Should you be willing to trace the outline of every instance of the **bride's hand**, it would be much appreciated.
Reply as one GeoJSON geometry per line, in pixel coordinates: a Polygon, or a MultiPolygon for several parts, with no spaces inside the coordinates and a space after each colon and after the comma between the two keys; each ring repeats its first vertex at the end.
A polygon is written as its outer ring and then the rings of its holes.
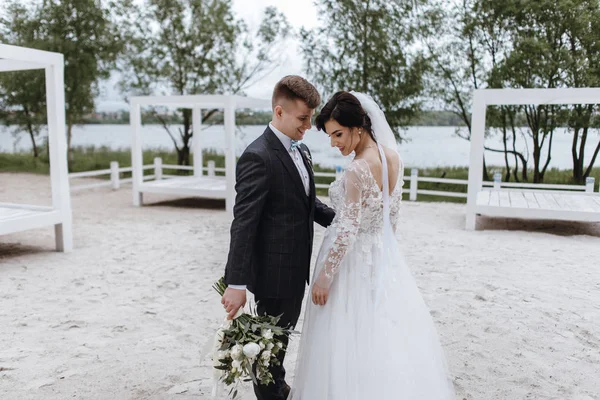
{"type": "Polygon", "coordinates": [[[312,300],[315,305],[319,305],[324,306],[328,300],[329,288],[320,287],[316,281],[312,289],[312,300]]]}

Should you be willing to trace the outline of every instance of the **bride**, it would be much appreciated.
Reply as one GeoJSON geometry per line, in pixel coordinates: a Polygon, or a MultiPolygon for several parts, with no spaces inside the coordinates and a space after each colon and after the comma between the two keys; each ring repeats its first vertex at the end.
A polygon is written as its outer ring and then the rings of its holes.
{"type": "Polygon", "coordinates": [[[442,400],[454,398],[453,386],[447,371],[444,354],[433,321],[405,262],[394,232],[401,221],[400,207],[403,179],[403,165],[396,151],[395,139],[382,111],[370,97],[362,93],[338,92],[328,101],[317,118],[316,125],[330,136],[331,142],[345,157],[355,152],[355,157],[341,177],[331,185],[329,194],[337,215],[327,230],[317,259],[316,270],[311,287],[312,299],[307,308],[291,400],[365,400],[369,399],[442,400]]]}

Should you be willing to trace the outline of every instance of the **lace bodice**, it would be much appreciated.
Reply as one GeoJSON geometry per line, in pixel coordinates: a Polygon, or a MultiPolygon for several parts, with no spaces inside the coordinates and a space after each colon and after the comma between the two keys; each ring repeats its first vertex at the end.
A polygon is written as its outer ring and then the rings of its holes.
{"type": "MultiPolygon", "coordinates": [[[[341,176],[330,185],[329,195],[332,206],[335,210],[337,216],[332,223],[338,225],[359,222],[357,233],[369,233],[376,234],[383,230],[383,195],[366,161],[361,159],[352,162],[341,176]],[[360,201],[347,201],[350,193],[360,201]],[[355,220],[360,213],[360,221],[355,220]],[[352,216],[354,218],[346,218],[352,216]]],[[[398,173],[398,181],[394,188],[394,192],[390,194],[390,218],[395,229],[402,195],[403,172],[398,173]]]]}
{"type": "MultiPolygon", "coordinates": [[[[336,212],[336,216],[330,228],[335,231],[336,237],[329,251],[316,283],[322,286],[329,286],[346,253],[354,244],[357,238],[360,237],[361,246],[368,248],[374,245],[382,245],[382,239],[384,220],[383,194],[370,170],[368,163],[364,160],[360,159],[353,161],[339,178],[330,186],[329,194],[332,205],[336,212]]],[[[399,218],[399,212],[402,196],[403,174],[403,168],[401,163],[398,179],[390,196],[390,220],[395,231],[399,218]]]]}

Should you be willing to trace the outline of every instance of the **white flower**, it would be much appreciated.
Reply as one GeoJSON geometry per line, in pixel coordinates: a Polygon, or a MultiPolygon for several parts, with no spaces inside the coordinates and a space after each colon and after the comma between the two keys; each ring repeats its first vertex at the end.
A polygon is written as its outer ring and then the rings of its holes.
{"type": "Polygon", "coordinates": [[[242,356],[243,352],[243,348],[241,345],[237,344],[231,348],[231,357],[235,360],[239,360],[242,356]]]}
{"type": "Polygon", "coordinates": [[[267,344],[266,347],[267,350],[270,351],[274,348],[274,344],[270,342],[270,343],[267,344]]]}
{"type": "Polygon", "coordinates": [[[270,359],[271,355],[271,352],[267,350],[266,350],[261,354],[261,357],[263,360],[268,359],[266,360],[270,359]]]}
{"type": "Polygon", "coordinates": [[[273,334],[271,330],[272,329],[262,330],[262,337],[268,340],[272,339],[273,338],[273,334]]]}
{"type": "Polygon", "coordinates": [[[213,363],[214,367],[222,365],[221,364],[219,360],[222,357],[219,357],[219,353],[220,353],[219,349],[221,348],[224,335],[223,330],[219,329],[216,333],[215,335],[214,342],[213,363]]]}
{"type": "Polygon", "coordinates": [[[261,350],[264,350],[266,346],[265,346],[264,342],[261,341],[259,344],[261,350]]]}
{"type": "Polygon", "coordinates": [[[260,346],[256,343],[247,343],[243,348],[243,352],[246,357],[253,359],[259,354],[261,350],[260,346]]]}
{"type": "Polygon", "coordinates": [[[232,369],[235,370],[241,370],[241,362],[238,360],[234,360],[232,363],[232,369]]]}
{"type": "Polygon", "coordinates": [[[262,362],[265,367],[268,367],[269,365],[269,363],[270,359],[268,358],[264,358],[263,357],[262,362]]]}

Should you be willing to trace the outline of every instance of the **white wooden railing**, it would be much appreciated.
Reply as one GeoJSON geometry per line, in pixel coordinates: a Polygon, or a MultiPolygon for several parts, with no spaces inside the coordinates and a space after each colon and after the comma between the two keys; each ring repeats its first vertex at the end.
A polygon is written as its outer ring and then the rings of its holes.
{"type": "MultiPolygon", "coordinates": [[[[132,167],[119,167],[119,163],[113,160],[110,164],[110,169],[79,172],[69,174],[69,179],[88,178],[95,178],[109,175],[111,180],[103,180],[99,182],[75,185],[70,185],[71,191],[76,191],[96,188],[105,187],[110,187],[114,190],[118,190],[122,184],[132,183],[132,178],[120,178],[121,173],[132,173],[132,167]]],[[[149,180],[154,179],[154,175],[146,175],[143,180],[149,180]]],[[[144,170],[152,169],[152,167],[144,167],[144,170]]]]}
{"type": "MultiPolygon", "coordinates": [[[[408,192],[410,201],[416,201],[419,195],[461,198],[467,198],[467,193],[461,192],[419,189],[419,182],[451,184],[459,186],[468,186],[468,180],[427,177],[420,177],[417,169],[411,169],[411,176],[404,176],[404,180],[409,183],[408,192]]],[[[71,186],[72,191],[82,190],[103,187],[110,187],[114,190],[119,189],[122,184],[131,183],[133,178],[121,178],[119,174],[133,171],[131,167],[120,168],[118,162],[112,161],[109,169],[72,173],[68,175],[70,179],[96,177],[110,175],[110,180],[105,180],[101,182],[71,186]]],[[[587,178],[585,185],[540,184],[524,183],[501,182],[501,174],[495,173],[493,182],[486,181],[482,183],[484,187],[496,190],[502,190],[520,189],[578,191],[594,193],[595,181],[593,177],[587,178]]],[[[179,177],[179,175],[165,174],[163,170],[179,170],[194,171],[193,166],[186,166],[163,163],[161,158],[155,158],[153,164],[145,165],[143,170],[154,170],[154,175],[144,175],[144,180],[161,179],[179,177]]],[[[207,167],[202,167],[202,174],[209,176],[214,176],[218,173],[225,173],[226,169],[216,167],[213,160],[207,162],[207,167]]],[[[336,179],[342,171],[341,167],[337,167],[335,172],[315,172],[315,177],[322,177],[336,179]]],[[[331,184],[325,183],[316,183],[316,189],[328,189],[331,184]]]]}

